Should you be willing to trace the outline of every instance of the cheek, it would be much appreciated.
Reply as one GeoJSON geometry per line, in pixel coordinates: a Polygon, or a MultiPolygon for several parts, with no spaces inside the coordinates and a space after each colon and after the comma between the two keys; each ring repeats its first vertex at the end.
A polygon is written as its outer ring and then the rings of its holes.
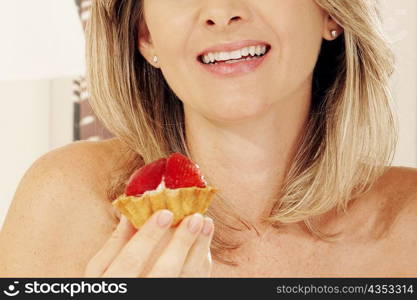
{"type": "Polygon", "coordinates": [[[292,14],[282,15],[282,19],[277,19],[271,21],[274,25],[279,43],[281,60],[284,65],[287,81],[292,82],[301,82],[311,75],[318,57],[322,41],[323,25],[322,15],[320,9],[310,1],[292,1],[292,8],[287,10],[292,14]]]}
{"type": "Polygon", "coordinates": [[[149,10],[150,20],[148,27],[152,37],[152,41],[155,48],[155,52],[158,56],[161,70],[167,82],[177,95],[182,94],[181,91],[186,88],[185,84],[190,81],[189,70],[190,61],[191,57],[186,55],[189,42],[190,30],[196,25],[192,23],[193,18],[190,11],[175,5],[174,1],[158,1],[154,3],[165,3],[163,9],[159,8],[157,4],[153,5],[149,10]]]}
{"type": "Polygon", "coordinates": [[[192,26],[192,22],[193,18],[191,16],[192,10],[183,8],[184,4],[183,2],[178,2],[183,5],[178,5],[177,1],[159,0],[149,0],[144,3],[148,3],[145,7],[146,21],[151,37],[153,45],[161,63],[161,66],[168,67],[176,65],[178,60],[184,55],[185,48],[187,41],[188,31],[192,26]]]}
{"type": "Polygon", "coordinates": [[[283,54],[282,52],[285,72],[285,77],[284,79],[287,87],[296,90],[300,88],[300,85],[305,84],[308,79],[312,76],[318,57],[322,40],[320,35],[317,36],[317,32],[312,32],[308,35],[306,30],[305,32],[293,32],[288,38],[288,43],[283,48],[283,54]]]}

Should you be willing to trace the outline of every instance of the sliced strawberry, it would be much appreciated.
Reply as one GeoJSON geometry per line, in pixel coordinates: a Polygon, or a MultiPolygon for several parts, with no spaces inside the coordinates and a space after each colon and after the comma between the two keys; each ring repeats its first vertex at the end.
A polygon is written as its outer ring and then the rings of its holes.
{"type": "Polygon", "coordinates": [[[179,153],[173,153],[168,157],[166,165],[165,174],[165,187],[172,189],[187,187],[192,187],[194,186],[203,188],[206,186],[201,174],[197,165],[195,164],[185,156],[179,153]]]}
{"type": "Polygon", "coordinates": [[[156,189],[162,180],[162,177],[165,171],[166,164],[167,158],[162,158],[140,168],[133,173],[130,178],[124,192],[128,196],[135,196],[140,195],[147,191],[156,189]]]}

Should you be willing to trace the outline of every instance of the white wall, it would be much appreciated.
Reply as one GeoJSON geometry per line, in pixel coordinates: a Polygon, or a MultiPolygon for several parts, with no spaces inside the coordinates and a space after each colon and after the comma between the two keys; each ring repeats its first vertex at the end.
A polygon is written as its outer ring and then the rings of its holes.
{"type": "Polygon", "coordinates": [[[0,102],[2,106],[0,113],[0,127],[3,133],[0,151],[0,227],[3,222],[7,210],[16,188],[23,174],[33,162],[38,157],[56,147],[63,145],[72,141],[73,104],[71,95],[72,91],[72,78],[85,73],[84,52],[84,37],[74,0],[16,0],[10,1],[0,0],[0,35],[1,39],[0,54],[0,102]]]}
{"type": "Polygon", "coordinates": [[[49,134],[50,118],[49,120],[50,110],[50,85],[48,81],[18,81],[16,82],[0,82],[0,100],[3,108],[0,114],[0,127],[2,130],[2,138],[0,154],[0,163],[1,167],[0,178],[0,219],[2,222],[17,185],[17,184],[27,168],[35,159],[44,153],[49,150],[50,143],[49,134]]]}
{"type": "Polygon", "coordinates": [[[48,151],[71,142],[73,137],[72,125],[73,121],[72,82],[72,78],[61,78],[63,79],[24,81],[0,81],[0,99],[3,109],[0,113],[0,127],[2,131],[2,139],[0,153],[0,228],[3,221],[16,188],[24,173],[35,160],[48,151]]]}
{"type": "Polygon", "coordinates": [[[0,80],[47,79],[84,73],[84,39],[82,26],[79,20],[74,0],[0,0],[0,35],[1,39],[0,56],[0,80]]]}
{"type": "Polygon", "coordinates": [[[396,56],[397,69],[392,79],[392,85],[393,95],[396,102],[400,128],[399,137],[399,142],[393,164],[417,167],[417,64],[417,0],[399,0],[395,1],[389,0],[385,0],[383,3],[385,10],[385,29],[392,41],[396,56]]]}
{"type": "Polygon", "coordinates": [[[50,81],[50,116],[49,139],[50,142],[49,149],[53,149],[70,143],[73,139],[73,130],[74,118],[73,120],[74,113],[73,78],[57,78],[50,81]]]}

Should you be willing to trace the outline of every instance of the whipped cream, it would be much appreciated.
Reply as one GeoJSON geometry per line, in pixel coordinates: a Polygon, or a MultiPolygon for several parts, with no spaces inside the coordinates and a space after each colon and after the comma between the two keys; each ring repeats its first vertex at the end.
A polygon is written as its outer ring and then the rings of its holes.
{"type": "MultiPolygon", "coordinates": [[[[154,195],[163,191],[164,190],[166,190],[170,192],[170,193],[174,193],[178,192],[178,189],[171,189],[166,187],[164,178],[166,178],[163,176],[161,181],[157,188],[153,190],[149,190],[142,194],[141,196],[148,195],[154,195]]],[[[207,186],[207,183],[203,176],[201,176],[202,181],[204,182],[205,186],[207,186]]]]}
{"type": "Polygon", "coordinates": [[[142,194],[143,196],[146,195],[152,195],[156,194],[160,192],[164,189],[166,189],[164,178],[163,176],[162,179],[160,183],[157,188],[153,190],[149,190],[142,194]]]}

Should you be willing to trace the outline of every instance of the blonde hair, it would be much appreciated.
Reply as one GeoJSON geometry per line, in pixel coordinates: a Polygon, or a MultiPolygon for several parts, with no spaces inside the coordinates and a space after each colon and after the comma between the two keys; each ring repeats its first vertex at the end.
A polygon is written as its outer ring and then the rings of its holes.
{"type": "MultiPolygon", "coordinates": [[[[391,163],[397,139],[397,127],[392,108],[392,99],[389,89],[389,78],[394,70],[394,57],[383,32],[377,0],[316,0],[317,4],[330,15],[345,30],[336,40],[329,42],[324,39],[313,77],[312,106],[306,132],[299,142],[300,146],[287,173],[283,187],[268,221],[274,226],[303,221],[312,233],[322,238],[331,238],[314,226],[312,219],[335,208],[339,211],[345,211],[350,201],[366,192],[384,171],[384,166],[391,163]]],[[[189,155],[186,143],[182,103],[169,87],[160,70],[153,67],[142,57],[137,48],[139,29],[137,25],[143,18],[142,1],[126,0],[98,0],[92,2],[91,19],[87,26],[87,53],[89,90],[91,94],[91,104],[97,115],[107,128],[127,145],[129,159],[121,166],[122,176],[115,178],[115,184],[110,190],[110,198],[114,199],[121,191],[131,172],[141,164],[148,163],[172,152],[179,152],[189,155]]],[[[248,229],[252,226],[234,214],[224,199],[220,199],[224,209],[216,211],[209,210],[208,214],[214,218],[217,228],[212,244],[213,257],[225,263],[234,264],[220,254],[228,250],[235,249],[240,245],[227,237],[227,231],[243,230],[229,219],[231,215],[248,229]]]]}

